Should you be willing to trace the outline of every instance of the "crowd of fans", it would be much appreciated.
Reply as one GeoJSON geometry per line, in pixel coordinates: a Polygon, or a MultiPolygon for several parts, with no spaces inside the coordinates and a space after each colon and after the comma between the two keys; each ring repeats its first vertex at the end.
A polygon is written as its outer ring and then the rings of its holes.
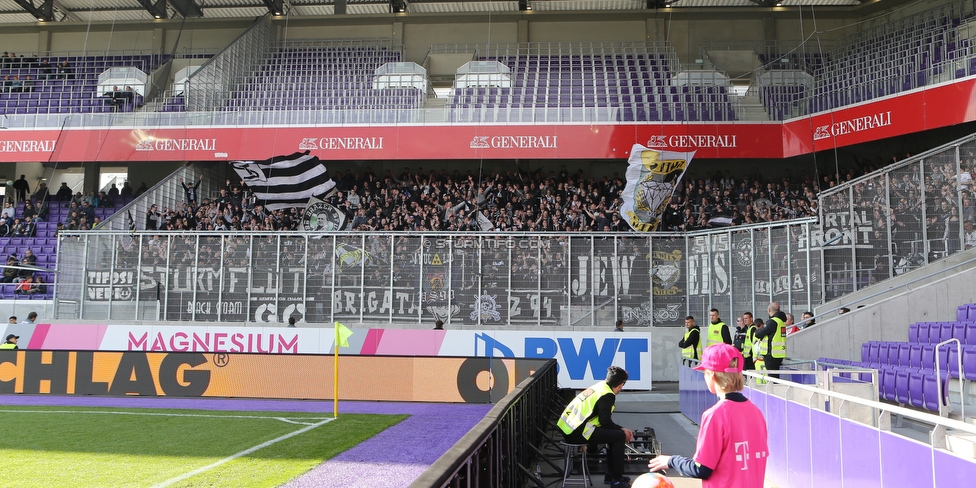
{"type": "MultiPolygon", "coordinates": [[[[597,178],[585,176],[582,171],[570,175],[564,167],[557,173],[498,172],[476,176],[470,171],[453,173],[405,169],[397,176],[388,171],[381,177],[368,170],[362,173],[335,172],[336,190],[324,200],[346,215],[344,230],[365,231],[591,231],[619,232],[631,230],[619,214],[625,181],[619,174],[597,178]]],[[[747,223],[762,222],[816,215],[816,182],[810,177],[796,184],[786,177],[773,182],[756,179],[738,181],[727,173],[708,177],[686,176],[664,215],[659,230],[681,231],[747,223]]],[[[300,229],[301,208],[268,210],[242,182],[235,185],[228,180],[215,196],[196,203],[195,186],[183,186],[190,189],[178,208],[152,206],[146,215],[145,228],[149,230],[224,230],[283,231],[300,229]]]]}
{"type": "MultiPolygon", "coordinates": [[[[364,172],[334,172],[335,189],[325,200],[346,216],[344,231],[512,231],[537,232],[566,231],[627,232],[631,228],[619,215],[626,180],[618,173],[600,178],[585,175],[582,170],[570,174],[564,166],[559,171],[466,173],[404,168],[398,175],[388,170],[380,177],[367,168],[364,172]]],[[[728,170],[709,175],[686,174],[662,216],[658,231],[686,231],[818,216],[818,192],[883,167],[881,159],[838,174],[826,175],[819,180],[811,176],[766,178],[761,175],[733,176],[728,170]]],[[[186,198],[175,208],[152,206],[145,216],[146,230],[207,230],[292,231],[301,229],[302,208],[268,209],[243,182],[225,181],[225,186],[210,198],[198,198],[199,183],[183,184],[186,198]]],[[[962,160],[963,175],[956,175],[953,160],[929,165],[925,195],[928,236],[945,244],[935,246],[934,252],[952,252],[976,244],[976,232],[960,243],[959,224],[976,219],[976,198],[969,169],[976,163],[976,154],[962,160]],[[956,198],[957,187],[962,189],[963,211],[959,211],[956,198]]],[[[58,228],[88,230],[101,223],[93,210],[146,192],[145,182],[136,191],[126,182],[120,190],[114,186],[107,192],[74,195],[64,183],[53,196],[41,185],[27,202],[19,219],[9,203],[0,216],[0,236],[31,236],[37,220],[47,220],[50,205],[67,205],[68,217],[58,228]]],[[[907,171],[892,183],[889,207],[872,182],[854,187],[856,210],[863,210],[873,223],[872,238],[883,239],[887,234],[885,214],[891,215],[893,241],[906,250],[918,236],[921,196],[918,172],[907,171]]],[[[844,211],[845,202],[836,202],[839,206],[825,211],[844,211]]]]}

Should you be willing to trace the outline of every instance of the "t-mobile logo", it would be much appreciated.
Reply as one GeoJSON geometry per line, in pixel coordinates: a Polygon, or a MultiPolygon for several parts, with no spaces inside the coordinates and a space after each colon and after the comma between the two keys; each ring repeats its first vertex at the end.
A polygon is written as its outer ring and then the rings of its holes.
{"type": "Polygon", "coordinates": [[[741,462],[742,464],[741,470],[748,470],[749,448],[748,441],[744,442],[736,442],[734,446],[736,455],[736,461],[741,462]]]}

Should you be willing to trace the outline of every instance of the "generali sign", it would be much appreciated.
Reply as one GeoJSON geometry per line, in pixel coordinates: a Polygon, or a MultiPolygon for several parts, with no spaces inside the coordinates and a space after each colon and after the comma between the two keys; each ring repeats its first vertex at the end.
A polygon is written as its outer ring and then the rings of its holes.
{"type": "Polygon", "coordinates": [[[551,160],[582,159],[624,160],[635,142],[659,149],[696,150],[696,159],[779,159],[976,121],[976,77],[783,122],[685,122],[610,124],[522,125],[435,125],[337,126],[311,130],[307,127],[222,127],[190,126],[179,128],[138,127],[66,129],[0,130],[0,162],[99,162],[259,160],[307,149],[325,161],[374,160],[469,160],[476,157],[551,160]]]}

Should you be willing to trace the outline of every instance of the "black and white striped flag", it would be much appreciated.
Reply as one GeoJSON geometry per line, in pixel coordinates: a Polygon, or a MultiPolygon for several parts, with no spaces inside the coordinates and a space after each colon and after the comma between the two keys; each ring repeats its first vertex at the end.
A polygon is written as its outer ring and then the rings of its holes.
{"type": "Polygon", "coordinates": [[[323,197],[335,188],[335,183],[329,175],[325,165],[315,156],[311,156],[307,151],[284,156],[278,156],[262,161],[234,161],[230,162],[236,172],[254,193],[256,197],[267,209],[272,210],[296,207],[305,207],[310,197],[323,197]]]}

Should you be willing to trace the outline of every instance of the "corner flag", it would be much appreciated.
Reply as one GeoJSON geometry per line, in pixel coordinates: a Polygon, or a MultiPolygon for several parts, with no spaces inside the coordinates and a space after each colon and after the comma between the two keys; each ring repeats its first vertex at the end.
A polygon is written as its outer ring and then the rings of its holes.
{"type": "Polygon", "coordinates": [[[340,323],[335,321],[335,327],[336,347],[349,347],[348,338],[353,335],[353,331],[348,328],[340,323]]]}
{"type": "Polygon", "coordinates": [[[353,331],[336,321],[335,324],[335,339],[334,358],[335,362],[334,367],[334,417],[338,417],[338,398],[339,394],[338,389],[338,382],[339,358],[338,349],[341,347],[349,347],[348,338],[353,335],[353,331]]]}

